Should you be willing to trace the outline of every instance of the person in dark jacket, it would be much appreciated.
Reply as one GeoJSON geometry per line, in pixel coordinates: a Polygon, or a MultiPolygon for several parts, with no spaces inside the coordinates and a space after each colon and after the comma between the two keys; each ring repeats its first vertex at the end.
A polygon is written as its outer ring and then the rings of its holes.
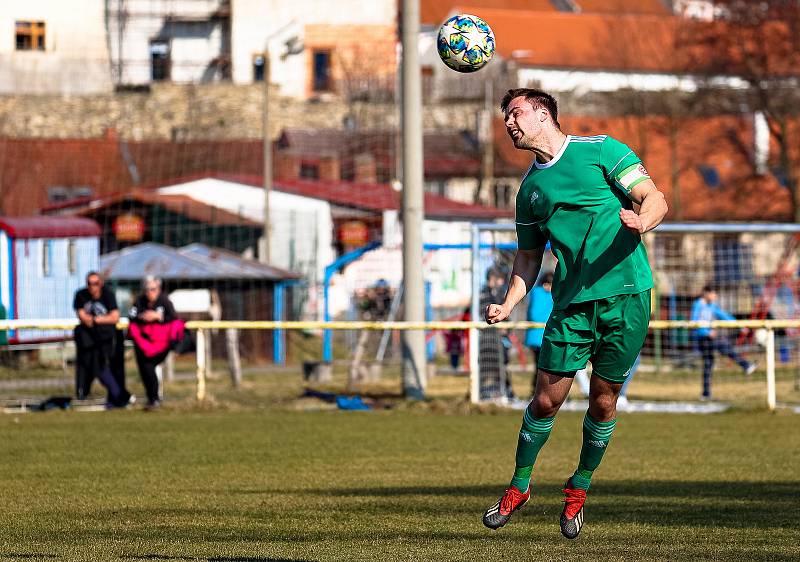
{"type": "Polygon", "coordinates": [[[162,293],[162,281],[158,278],[148,275],[143,281],[142,286],[143,292],[137,298],[129,312],[129,316],[137,363],[142,381],[145,387],[148,399],[147,409],[157,409],[160,405],[160,397],[159,382],[156,371],[156,367],[165,360],[170,350],[167,342],[162,346],[154,348],[152,340],[148,340],[148,334],[153,332],[147,328],[159,327],[153,325],[157,324],[164,325],[169,324],[177,319],[173,304],[166,295],[162,293]]]}
{"type": "Polygon", "coordinates": [[[93,379],[98,378],[108,391],[108,405],[114,407],[122,407],[133,403],[136,398],[125,389],[124,376],[116,378],[113,374],[115,359],[122,344],[116,325],[119,319],[119,311],[114,293],[104,286],[104,282],[99,273],[92,271],[86,277],[87,287],[77,291],[74,298],[73,307],[80,322],[74,333],[76,348],[76,394],[79,399],[88,397],[93,379]]]}

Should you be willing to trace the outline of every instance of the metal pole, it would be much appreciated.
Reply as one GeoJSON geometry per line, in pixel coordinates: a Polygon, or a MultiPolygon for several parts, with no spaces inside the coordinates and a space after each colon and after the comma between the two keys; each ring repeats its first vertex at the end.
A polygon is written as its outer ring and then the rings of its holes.
{"type": "Polygon", "coordinates": [[[206,346],[205,330],[201,329],[198,329],[196,335],[196,360],[197,364],[196,375],[197,380],[196,399],[203,402],[206,392],[206,346]]]}
{"type": "Polygon", "coordinates": [[[766,369],[767,391],[767,406],[770,411],[774,411],[776,407],[775,365],[775,334],[774,329],[770,327],[767,330],[766,353],[766,369]]]}
{"type": "MultiPolygon", "coordinates": [[[[423,256],[422,228],[424,217],[421,94],[421,72],[418,48],[419,22],[419,0],[402,0],[402,88],[403,185],[402,203],[403,215],[403,272],[405,321],[424,321],[425,305],[424,284],[422,268],[423,256]]],[[[403,357],[403,384],[405,397],[415,399],[423,399],[426,385],[426,361],[424,332],[420,330],[404,331],[402,339],[403,357]]]]}
{"type": "Polygon", "coordinates": [[[262,116],[263,170],[264,207],[263,214],[263,239],[259,254],[259,260],[263,263],[269,263],[270,259],[270,194],[272,187],[272,176],[273,172],[272,159],[272,151],[269,122],[269,105],[270,67],[269,50],[265,47],[263,55],[264,75],[263,102],[262,116]]]}
{"type": "MultiPolygon", "coordinates": [[[[473,321],[480,321],[480,280],[479,276],[480,252],[480,230],[478,225],[473,224],[471,231],[471,276],[472,284],[470,310],[470,319],[473,321]]],[[[470,401],[477,404],[480,400],[479,345],[479,335],[478,330],[474,328],[469,328],[469,357],[470,379],[470,401]]]]}

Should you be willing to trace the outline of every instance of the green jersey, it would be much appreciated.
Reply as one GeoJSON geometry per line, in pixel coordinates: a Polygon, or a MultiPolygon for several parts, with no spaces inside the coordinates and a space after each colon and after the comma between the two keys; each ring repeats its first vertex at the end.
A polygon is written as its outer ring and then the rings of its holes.
{"type": "Polygon", "coordinates": [[[567,135],[564,144],[552,160],[544,164],[534,161],[523,179],[516,201],[516,226],[519,249],[528,250],[544,246],[548,239],[558,261],[553,282],[554,309],[563,309],[571,304],[626,294],[634,294],[653,288],[652,276],[645,249],[640,236],[624,228],[619,217],[620,208],[632,209],[632,203],[628,196],[632,188],[649,177],[638,156],[626,145],[606,135],[586,136],[567,135]]]}

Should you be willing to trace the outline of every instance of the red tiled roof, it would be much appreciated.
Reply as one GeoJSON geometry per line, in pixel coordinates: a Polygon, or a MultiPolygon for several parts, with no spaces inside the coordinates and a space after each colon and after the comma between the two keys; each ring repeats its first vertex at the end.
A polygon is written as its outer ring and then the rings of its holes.
{"type": "MultiPolygon", "coordinates": [[[[164,182],[150,184],[145,188],[139,188],[131,192],[114,194],[101,199],[74,201],[45,208],[45,212],[86,214],[100,206],[107,206],[120,201],[131,200],[161,205],[199,221],[249,226],[258,224],[239,216],[196,201],[185,195],[165,195],[151,191],[158,188],[210,177],[260,188],[263,184],[262,176],[251,174],[201,173],[187,176],[177,177],[164,182]]],[[[316,180],[286,180],[276,179],[272,187],[277,191],[323,200],[337,206],[376,212],[388,210],[399,210],[401,194],[386,184],[356,184],[348,182],[328,182],[316,180]]],[[[444,219],[484,219],[509,218],[513,216],[512,210],[460,202],[430,193],[424,193],[425,217],[444,219]]]]}
{"type": "MultiPolygon", "coordinates": [[[[401,194],[388,185],[382,184],[356,184],[348,182],[333,182],[298,180],[283,180],[277,179],[274,184],[274,189],[288,193],[325,200],[334,205],[349,207],[378,212],[400,209],[401,194]]],[[[481,219],[510,218],[514,213],[509,209],[499,209],[494,207],[464,203],[426,192],[424,196],[425,216],[429,218],[450,219],[481,219]]],[[[223,180],[257,186],[263,185],[261,176],[238,174],[215,174],[211,176],[223,180]]]]}
{"type": "Polygon", "coordinates": [[[6,215],[32,215],[48,204],[47,187],[90,187],[96,197],[130,188],[132,183],[115,140],[107,138],[73,139],[0,138],[0,208],[6,215]]]}
{"type": "Polygon", "coordinates": [[[483,10],[491,8],[530,11],[556,11],[555,7],[550,0],[468,0],[467,4],[471,7],[472,11],[463,8],[463,2],[451,0],[420,0],[420,24],[439,26],[451,12],[470,13],[482,17],[483,10]]]}
{"type": "Polygon", "coordinates": [[[634,14],[669,15],[670,11],[662,0],[572,0],[582,13],[634,14]]]}
{"type": "Polygon", "coordinates": [[[506,58],[514,57],[518,64],[540,67],[573,68],[602,70],[670,72],[685,68],[684,56],[676,56],[677,32],[681,19],[672,16],[584,14],[557,12],[527,12],[508,10],[484,9],[479,14],[492,28],[496,37],[497,53],[506,58]]]}
{"type": "MultiPolygon", "coordinates": [[[[135,188],[131,191],[118,193],[100,198],[86,198],[50,206],[42,209],[43,214],[62,213],[85,215],[94,214],[98,208],[108,207],[121,202],[133,201],[146,205],[158,205],[171,211],[202,223],[213,223],[217,225],[242,226],[250,226],[261,228],[260,224],[246,218],[196,200],[186,195],[161,194],[145,188],[135,188]]],[[[191,179],[198,179],[208,176],[201,174],[191,179]]]]}
{"type": "Polygon", "coordinates": [[[94,221],[86,218],[68,217],[43,217],[39,216],[29,217],[11,217],[5,216],[0,218],[0,230],[7,232],[10,237],[20,239],[78,237],[90,237],[99,236],[101,232],[100,226],[94,221]]]}

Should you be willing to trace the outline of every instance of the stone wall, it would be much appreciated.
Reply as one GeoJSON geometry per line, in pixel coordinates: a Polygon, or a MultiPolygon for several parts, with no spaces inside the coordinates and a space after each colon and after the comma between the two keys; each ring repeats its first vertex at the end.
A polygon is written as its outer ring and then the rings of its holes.
{"type": "MultiPolygon", "coordinates": [[[[114,127],[121,137],[135,140],[150,139],[227,139],[260,138],[262,126],[263,85],[206,84],[197,85],[155,84],[148,92],[138,92],[76,96],[42,95],[0,95],[0,137],[84,138],[99,137],[108,127],[114,127]]],[[[358,126],[363,129],[396,127],[399,119],[398,107],[392,103],[360,102],[347,103],[336,99],[305,102],[273,95],[270,100],[270,134],[274,139],[284,127],[319,128],[341,128],[348,115],[354,117],[358,126]]],[[[468,102],[452,103],[425,106],[424,127],[428,129],[472,129],[475,125],[475,114],[481,104],[468,102]]]]}

